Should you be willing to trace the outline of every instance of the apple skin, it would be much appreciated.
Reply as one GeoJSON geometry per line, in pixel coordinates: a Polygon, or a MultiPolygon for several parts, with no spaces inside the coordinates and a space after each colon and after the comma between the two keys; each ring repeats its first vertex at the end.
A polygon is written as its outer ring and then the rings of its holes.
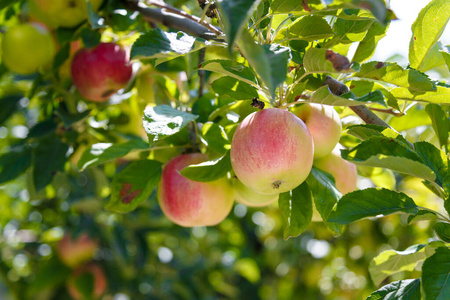
{"type": "Polygon", "coordinates": [[[4,33],[2,44],[2,60],[8,69],[16,73],[24,75],[28,75],[36,72],[39,68],[48,64],[51,62],[55,53],[55,46],[53,38],[50,32],[43,26],[37,23],[26,23],[11,28],[4,33]]]}
{"type": "Polygon", "coordinates": [[[198,182],[190,180],[180,174],[181,170],[188,165],[201,163],[208,159],[207,155],[199,153],[191,153],[178,156],[170,160],[165,166],[163,170],[161,180],[158,186],[158,200],[161,208],[165,215],[173,222],[183,227],[206,226],[212,226],[217,224],[224,220],[231,210],[234,202],[234,190],[226,177],[210,182],[198,182]]]}
{"type": "Polygon", "coordinates": [[[75,55],[72,62],[71,71],[73,82],[82,96],[89,100],[97,102],[103,102],[108,100],[110,96],[122,88],[126,87],[132,75],[132,66],[129,62],[129,54],[120,45],[113,43],[101,43],[94,48],[85,48],[78,51],[75,55]]]}
{"type": "Polygon", "coordinates": [[[262,207],[267,206],[273,203],[278,200],[279,194],[271,195],[266,195],[260,194],[252,190],[244,185],[240,180],[236,179],[234,184],[235,190],[235,198],[236,202],[243,204],[250,207],[262,207]]]}
{"type": "Polygon", "coordinates": [[[275,108],[269,108],[248,115],[240,124],[236,130],[233,138],[230,153],[232,167],[236,175],[243,184],[259,194],[273,195],[292,190],[303,182],[307,177],[312,167],[314,150],[313,141],[308,129],[302,120],[286,110],[275,108]]]}
{"type": "Polygon", "coordinates": [[[65,234],[63,238],[59,242],[57,246],[57,252],[62,262],[68,266],[73,267],[77,266],[86,262],[92,259],[95,253],[99,246],[98,241],[91,239],[87,233],[81,233],[77,238],[73,239],[69,234],[65,234]]]}
{"type": "Polygon", "coordinates": [[[293,109],[293,113],[305,122],[313,138],[314,144],[314,158],[317,159],[325,156],[331,153],[334,148],[337,144],[339,142],[342,130],[342,125],[338,114],[332,106],[310,103],[305,103],[305,104],[298,106],[293,109]]]}
{"type": "Polygon", "coordinates": [[[335,184],[337,189],[343,194],[345,194],[356,190],[357,182],[357,169],[356,165],[344,159],[340,156],[340,152],[341,146],[339,145],[333,149],[332,153],[320,159],[314,161],[314,166],[332,175],[335,179],[335,184]]]}
{"type": "MultiPolygon", "coordinates": [[[[30,9],[30,13],[35,17],[49,26],[53,28],[62,27],[74,27],[88,18],[86,0],[28,0],[28,5],[30,9]]],[[[104,0],[90,0],[93,10],[97,11],[104,0]]]]}
{"type": "Polygon", "coordinates": [[[77,300],[81,300],[85,299],[80,291],[76,288],[76,279],[86,273],[91,273],[94,279],[93,292],[92,296],[88,299],[97,299],[101,297],[106,290],[107,286],[107,280],[104,272],[101,267],[95,264],[88,264],[90,265],[85,265],[76,269],[70,278],[67,283],[67,288],[70,295],[73,299],[77,300]]]}

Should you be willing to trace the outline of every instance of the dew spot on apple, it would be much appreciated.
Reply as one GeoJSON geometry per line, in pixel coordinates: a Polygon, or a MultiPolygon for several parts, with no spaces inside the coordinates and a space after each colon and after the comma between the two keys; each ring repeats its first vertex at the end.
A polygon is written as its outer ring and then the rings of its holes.
{"type": "Polygon", "coordinates": [[[132,187],[132,184],[130,183],[122,183],[122,188],[119,192],[119,194],[122,199],[122,203],[127,204],[131,203],[131,201],[139,195],[141,191],[141,189],[136,190],[132,192],[130,192],[132,187]]]}

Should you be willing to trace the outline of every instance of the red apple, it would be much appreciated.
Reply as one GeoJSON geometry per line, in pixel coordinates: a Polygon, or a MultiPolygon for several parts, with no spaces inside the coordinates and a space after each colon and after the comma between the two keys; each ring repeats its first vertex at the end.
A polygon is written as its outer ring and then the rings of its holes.
{"type": "Polygon", "coordinates": [[[276,108],[269,108],[248,115],[237,128],[232,141],[231,150],[231,164],[236,175],[242,183],[254,191],[261,194],[277,194],[291,190],[301,184],[307,177],[312,167],[314,150],[312,138],[304,122],[293,114],[285,110],[276,108]]]}
{"type": "Polygon", "coordinates": [[[119,90],[126,87],[132,75],[132,67],[129,61],[129,53],[116,43],[101,43],[94,48],[85,48],[77,52],[72,62],[71,72],[74,84],[82,96],[89,100],[100,102],[108,100],[110,96],[119,90]]]}
{"type": "Polygon", "coordinates": [[[90,264],[81,267],[75,270],[69,279],[67,283],[67,288],[69,293],[72,298],[76,300],[89,299],[98,299],[102,296],[105,291],[107,287],[107,282],[106,277],[102,269],[98,265],[94,264],[90,264]],[[95,281],[92,284],[92,294],[87,298],[81,289],[79,285],[84,283],[87,281],[82,281],[81,277],[89,274],[90,273],[95,281]]]}
{"type": "Polygon", "coordinates": [[[345,194],[356,190],[357,180],[357,170],[356,165],[342,158],[340,154],[340,150],[342,147],[338,144],[332,152],[332,153],[320,159],[314,161],[314,166],[332,175],[335,179],[335,184],[337,189],[343,194],[345,194]]]}
{"type": "Polygon", "coordinates": [[[313,138],[314,144],[314,158],[317,159],[325,156],[331,153],[334,147],[336,146],[340,139],[342,128],[340,117],[333,107],[330,106],[312,103],[305,103],[305,104],[295,107],[293,113],[303,120],[308,128],[313,138]]]}
{"type": "Polygon", "coordinates": [[[240,203],[250,207],[260,207],[267,206],[278,200],[278,194],[272,195],[266,195],[260,194],[252,190],[243,184],[240,180],[236,179],[236,181],[234,185],[235,189],[235,200],[240,203]]]}
{"type": "Polygon", "coordinates": [[[76,238],[72,238],[72,236],[66,233],[63,238],[59,242],[57,248],[57,252],[62,262],[71,267],[74,267],[84,263],[92,259],[95,253],[99,246],[98,241],[91,239],[87,233],[82,233],[76,238]]]}
{"type": "Polygon", "coordinates": [[[165,165],[158,188],[158,201],[164,213],[170,220],[179,225],[184,227],[203,226],[212,226],[221,222],[230,212],[234,201],[233,197],[234,191],[227,178],[222,178],[218,180],[210,182],[198,182],[190,180],[180,174],[181,170],[188,165],[201,163],[207,160],[207,155],[199,153],[193,153],[178,156],[172,159],[165,165]]]}

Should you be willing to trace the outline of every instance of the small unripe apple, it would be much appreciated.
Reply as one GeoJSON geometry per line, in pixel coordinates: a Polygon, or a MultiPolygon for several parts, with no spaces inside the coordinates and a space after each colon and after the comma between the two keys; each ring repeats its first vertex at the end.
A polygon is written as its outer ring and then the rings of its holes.
{"type": "Polygon", "coordinates": [[[257,193],[271,195],[277,194],[291,190],[298,186],[307,178],[312,166],[314,149],[312,138],[304,122],[293,114],[285,110],[276,108],[269,108],[248,115],[240,124],[236,130],[233,138],[230,153],[232,167],[236,175],[243,184],[257,193]]]}
{"type": "Polygon", "coordinates": [[[49,64],[52,60],[55,53],[55,46],[53,38],[50,32],[45,27],[40,24],[34,23],[28,23],[13,27],[7,30],[3,37],[2,46],[2,59],[7,68],[16,73],[26,75],[36,72],[39,68],[49,64]]]}
{"type": "Polygon", "coordinates": [[[338,114],[332,106],[310,103],[305,103],[305,104],[298,106],[293,109],[293,113],[303,120],[308,128],[313,138],[314,144],[314,158],[317,159],[330,154],[339,141],[341,135],[342,129],[340,118],[338,114]]]}
{"type": "Polygon", "coordinates": [[[91,239],[87,233],[81,233],[78,237],[74,238],[70,234],[65,234],[63,238],[59,242],[57,246],[57,252],[62,262],[71,267],[77,266],[91,260],[99,246],[98,241],[91,239]]]}
{"type": "Polygon", "coordinates": [[[341,157],[340,152],[341,147],[339,144],[332,152],[332,153],[320,159],[314,161],[314,166],[332,175],[335,179],[335,184],[337,189],[343,194],[345,194],[356,190],[357,180],[357,170],[356,165],[346,160],[341,157]]]}
{"type": "Polygon", "coordinates": [[[161,180],[158,186],[158,200],[162,210],[169,220],[183,227],[206,226],[212,226],[221,222],[230,213],[234,200],[234,190],[226,177],[210,182],[198,182],[190,180],[179,173],[185,167],[192,164],[198,164],[207,160],[207,155],[199,153],[191,153],[178,156],[170,160],[165,166],[163,170],[161,180]]]}
{"type": "Polygon", "coordinates": [[[154,86],[155,81],[153,71],[152,69],[148,68],[149,69],[142,70],[137,76],[136,82],[135,86],[136,86],[139,97],[143,99],[148,103],[155,103],[155,99],[154,86]]]}
{"type": "Polygon", "coordinates": [[[126,87],[132,75],[132,67],[129,61],[129,54],[120,45],[113,43],[101,43],[94,48],[85,48],[78,51],[73,59],[72,64],[71,71],[73,82],[82,96],[89,100],[99,102],[103,102],[108,100],[112,94],[116,93],[118,90],[126,87]]]}
{"type": "Polygon", "coordinates": [[[250,207],[260,207],[267,206],[278,200],[278,194],[272,195],[266,195],[260,194],[252,190],[243,184],[240,180],[236,179],[236,181],[234,185],[235,189],[235,200],[240,203],[250,207]]]}
{"type": "Polygon", "coordinates": [[[95,264],[90,264],[77,268],[72,274],[67,283],[67,288],[69,293],[72,298],[76,300],[93,299],[99,299],[103,295],[106,290],[107,286],[107,280],[105,275],[101,267],[95,264]],[[92,295],[85,295],[86,291],[86,286],[79,286],[82,285],[88,285],[90,284],[92,288],[92,295]],[[93,282],[91,282],[87,276],[92,276],[93,282]],[[88,280],[82,280],[84,276],[88,280]],[[83,287],[85,289],[83,292],[83,287]]]}
{"type": "MultiPolygon", "coordinates": [[[[53,28],[60,27],[73,27],[79,24],[83,21],[87,19],[88,15],[86,0],[28,0],[28,4],[30,9],[30,13],[38,19],[53,28]]],[[[104,0],[88,0],[91,4],[93,11],[97,11],[104,0]]]]}

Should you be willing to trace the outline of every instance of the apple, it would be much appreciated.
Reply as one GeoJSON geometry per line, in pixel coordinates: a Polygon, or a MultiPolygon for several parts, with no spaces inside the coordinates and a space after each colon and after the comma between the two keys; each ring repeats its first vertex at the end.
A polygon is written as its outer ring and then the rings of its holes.
{"type": "Polygon", "coordinates": [[[165,215],[173,222],[181,226],[187,227],[202,226],[212,226],[221,222],[230,213],[234,200],[234,190],[226,177],[210,182],[198,182],[190,180],[179,173],[185,167],[192,164],[198,164],[207,160],[207,155],[199,153],[191,153],[177,156],[170,160],[165,166],[163,170],[161,180],[158,186],[158,200],[161,208],[165,215]]]}
{"type": "Polygon", "coordinates": [[[107,280],[105,275],[101,267],[95,264],[90,264],[78,268],[74,271],[68,280],[67,284],[67,288],[69,293],[72,298],[76,300],[89,299],[99,299],[103,294],[106,290],[107,286],[107,280]],[[89,276],[92,276],[93,281],[91,284],[89,276]],[[92,291],[92,295],[87,295],[85,294],[92,291]],[[91,290],[88,288],[91,287],[91,290]]]}
{"type": "Polygon", "coordinates": [[[136,86],[139,97],[146,101],[148,103],[155,103],[155,98],[154,87],[155,81],[153,71],[150,67],[146,69],[142,70],[137,77],[135,86],[136,86]]]}
{"type": "Polygon", "coordinates": [[[132,66],[129,61],[129,54],[120,45],[113,43],[101,43],[93,48],[85,48],[78,51],[73,58],[71,71],[73,82],[82,96],[89,100],[97,102],[103,102],[108,100],[112,94],[116,93],[118,90],[126,87],[132,75],[132,66]]]}
{"type": "Polygon", "coordinates": [[[314,166],[332,175],[335,179],[335,184],[337,189],[343,194],[345,194],[356,190],[357,180],[357,170],[356,165],[344,159],[340,155],[340,150],[342,147],[338,144],[333,150],[330,154],[320,159],[314,161],[314,166]]]}
{"type": "Polygon", "coordinates": [[[2,44],[2,60],[8,69],[16,73],[24,75],[35,73],[39,68],[51,63],[52,59],[55,54],[55,46],[53,38],[50,32],[43,26],[37,23],[25,23],[11,28],[4,33],[2,44]]]}
{"type": "MultiPolygon", "coordinates": [[[[74,27],[87,19],[88,13],[86,0],[28,0],[28,3],[31,15],[53,28],[62,27],[74,27]]],[[[97,11],[104,0],[88,0],[91,4],[93,11],[97,11]]]]}
{"type": "Polygon", "coordinates": [[[62,262],[71,267],[77,266],[91,260],[99,246],[98,241],[94,240],[86,233],[82,233],[76,238],[74,238],[70,235],[66,233],[62,239],[59,242],[57,246],[57,252],[62,262]]]}
{"type": "Polygon", "coordinates": [[[314,144],[314,158],[317,159],[330,154],[339,141],[342,130],[341,122],[338,114],[333,107],[330,106],[312,103],[306,103],[293,108],[293,113],[305,122],[313,138],[314,144]]]}
{"type": "Polygon", "coordinates": [[[232,167],[236,175],[243,184],[257,193],[272,195],[292,190],[303,182],[307,177],[312,167],[314,150],[313,141],[310,133],[304,122],[290,112],[277,108],[269,108],[248,115],[240,124],[236,130],[233,138],[230,153],[232,167]]]}
{"type": "Polygon", "coordinates": [[[235,186],[234,184],[235,190],[235,200],[240,203],[250,207],[260,207],[267,206],[278,200],[278,194],[272,195],[266,195],[260,194],[252,190],[243,184],[240,180],[236,179],[235,186]]]}

